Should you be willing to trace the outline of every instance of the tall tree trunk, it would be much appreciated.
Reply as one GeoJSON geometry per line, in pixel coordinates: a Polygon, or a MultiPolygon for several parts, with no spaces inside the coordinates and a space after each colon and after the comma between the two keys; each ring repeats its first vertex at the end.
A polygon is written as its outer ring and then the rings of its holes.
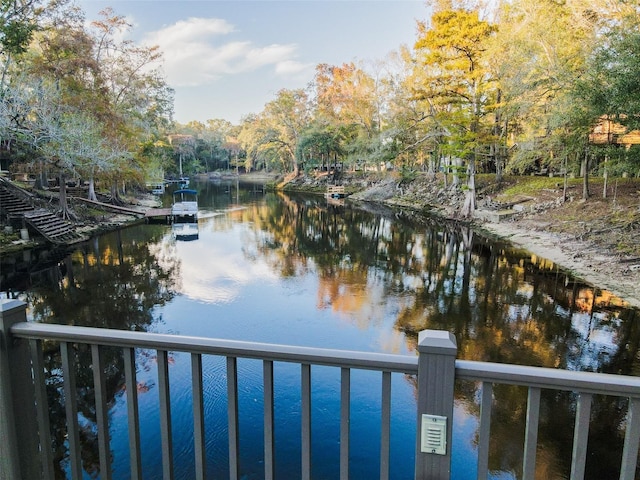
{"type": "Polygon", "coordinates": [[[567,158],[565,155],[563,162],[563,192],[562,203],[566,202],[567,198],[568,180],[567,158]]]}
{"type": "Polygon", "coordinates": [[[499,145],[496,141],[490,145],[490,158],[493,158],[495,167],[496,181],[498,182],[502,181],[503,174],[502,173],[501,160],[499,150],[500,150],[499,145]]]}
{"type": "Polygon", "coordinates": [[[448,175],[449,165],[448,161],[445,156],[444,161],[443,175],[444,181],[444,187],[445,189],[448,188],[448,175]]]}
{"type": "Polygon", "coordinates": [[[117,180],[113,180],[111,186],[110,193],[111,191],[111,203],[117,205],[122,205],[123,203],[119,195],[118,188],[117,180]]]}
{"type": "Polygon", "coordinates": [[[582,164],[583,176],[583,186],[582,199],[587,200],[590,195],[589,190],[589,160],[588,153],[585,149],[585,153],[584,155],[582,164]]]}
{"type": "Polygon", "coordinates": [[[60,215],[63,219],[72,220],[76,220],[75,215],[71,211],[68,204],[66,186],[66,180],[64,172],[61,170],[59,174],[59,195],[60,215]]]}
{"type": "Polygon", "coordinates": [[[468,181],[467,186],[468,188],[466,192],[465,201],[461,213],[464,218],[471,218],[473,215],[476,208],[476,200],[475,177],[475,159],[473,158],[469,160],[468,175],[468,181]]]}
{"type": "Polygon", "coordinates": [[[605,156],[604,163],[604,171],[603,178],[604,176],[603,183],[603,199],[607,199],[608,176],[607,164],[608,160],[608,156],[605,156]]]}
{"type": "Polygon", "coordinates": [[[460,164],[460,159],[458,158],[454,158],[456,159],[451,159],[450,164],[452,168],[452,174],[453,176],[452,181],[452,185],[456,186],[460,184],[459,170],[460,164]]]}
{"type": "MultiPolygon", "coordinates": [[[[502,116],[500,110],[498,109],[495,116],[494,129],[493,133],[495,140],[491,145],[492,152],[491,153],[494,159],[496,171],[496,179],[498,182],[502,181],[503,174],[502,161],[502,152],[500,146],[500,140],[502,137],[502,116]]],[[[498,89],[496,103],[500,104],[502,100],[502,93],[501,89],[498,89]]]]}
{"type": "Polygon", "coordinates": [[[39,160],[39,169],[38,174],[36,178],[36,182],[35,187],[41,189],[48,188],[48,182],[45,164],[44,160],[39,160]]]}
{"type": "Polygon", "coordinates": [[[95,183],[93,175],[92,174],[89,181],[89,185],[88,198],[90,200],[97,201],[97,197],[95,191],[95,183]]]}

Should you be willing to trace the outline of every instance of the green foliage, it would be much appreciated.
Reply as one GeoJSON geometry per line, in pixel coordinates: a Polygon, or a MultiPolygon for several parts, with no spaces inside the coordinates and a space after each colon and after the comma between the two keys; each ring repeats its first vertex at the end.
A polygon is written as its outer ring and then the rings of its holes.
{"type": "Polygon", "coordinates": [[[579,93],[585,96],[588,106],[594,114],[607,116],[632,129],[640,128],[640,60],[640,33],[637,25],[632,30],[626,25],[611,29],[601,46],[595,50],[590,60],[589,73],[576,87],[579,93]]]}
{"type": "Polygon", "coordinates": [[[18,2],[14,0],[2,0],[0,3],[0,43],[1,53],[8,55],[17,55],[25,53],[32,38],[34,33],[38,27],[35,20],[36,12],[36,5],[39,3],[35,1],[23,2],[18,2]]]}
{"type": "Polygon", "coordinates": [[[344,148],[342,143],[344,139],[341,132],[329,124],[315,123],[308,127],[301,135],[298,141],[296,149],[296,157],[299,162],[303,162],[307,165],[319,166],[322,162],[327,162],[332,158],[334,159],[343,157],[345,153],[344,148]]]}
{"type": "Polygon", "coordinates": [[[409,183],[417,178],[418,174],[414,169],[408,168],[407,168],[403,166],[400,170],[401,183],[409,183]]]}
{"type": "Polygon", "coordinates": [[[496,86],[492,79],[484,53],[495,30],[494,26],[480,19],[478,11],[462,9],[444,8],[433,13],[430,26],[419,24],[419,37],[415,45],[417,61],[414,75],[416,82],[413,86],[416,96],[428,104],[438,129],[445,139],[440,146],[442,154],[473,160],[481,143],[486,142],[495,122],[490,115],[496,96],[496,86]]]}
{"type": "MultiPolygon", "coordinates": [[[[419,21],[414,49],[404,48],[383,62],[367,64],[317,65],[314,82],[308,89],[280,90],[259,114],[246,116],[239,127],[219,119],[182,125],[170,123],[174,95],[158,68],[161,54],[155,47],[144,47],[120,38],[132,25],[109,9],[89,27],[81,14],[65,15],[60,1],[43,10],[41,0],[0,0],[0,47],[5,58],[19,55],[25,63],[5,68],[8,89],[23,76],[54,82],[60,89],[59,103],[79,118],[87,114],[106,142],[132,154],[128,167],[120,159],[99,167],[104,176],[138,175],[139,168],[177,170],[176,149],[159,143],[169,130],[194,137],[194,144],[184,155],[184,167],[192,172],[217,170],[242,165],[249,169],[263,168],[294,173],[300,164],[309,169],[336,162],[355,168],[393,165],[409,172],[420,168],[436,170],[445,157],[455,157],[486,171],[504,165],[507,172],[526,174],[545,168],[576,170],[587,151],[595,171],[603,171],[605,157],[609,174],[637,171],[638,149],[607,149],[589,146],[589,131],[604,114],[630,128],[640,128],[640,21],[635,3],[616,0],[595,6],[583,1],[513,0],[496,4],[489,18],[475,2],[436,2],[430,21],[419,21]],[[51,25],[44,22],[44,10],[61,21],[51,25]]],[[[13,152],[43,156],[45,136],[26,127],[30,114],[45,116],[36,102],[21,111],[4,112],[0,124],[3,137],[13,142],[13,152]]],[[[464,176],[467,167],[449,167],[449,172],[464,176]]]]}

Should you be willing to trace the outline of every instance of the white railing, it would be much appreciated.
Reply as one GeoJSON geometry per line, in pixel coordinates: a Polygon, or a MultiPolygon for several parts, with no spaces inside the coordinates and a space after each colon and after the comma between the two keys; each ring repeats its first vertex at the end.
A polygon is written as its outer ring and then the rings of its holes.
{"type": "Polygon", "coordinates": [[[380,479],[389,479],[391,375],[397,373],[417,375],[416,479],[450,479],[452,436],[454,380],[481,382],[482,388],[478,451],[478,479],[487,478],[493,384],[521,385],[529,388],[523,466],[523,479],[534,479],[541,389],[577,392],[578,396],[571,471],[572,480],[584,477],[592,395],[599,394],[628,398],[627,421],[620,479],[632,480],[635,476],[640,438],[640,378],[632,377],[457,360],[455,338],[448,332],[426,330],[419,334],[418,357],[244,342],[227,340],[26,322],[26,304],[16,300],[0,304],[0,460],[0,478],[54,479],[54,472],[43,362],[42,341],[60,342],[71,477],[77,480],[83,478],[74,374],[74,345],[85,344],[91,348],[101,479],[111,478],[107,395],[105,385],[103,347],[119,347],[123,352],[126,388],[131,394],[127,399],[131,478],[139,480],[143,476],[140,449],[139,419],[136,389],[135,348],[156,349],[160,406],[163,478],[174,479],[168,351],[191,354],[195,466],[196,478],[205,479],[205,428],[203,402],[202,355],[215,355],[226,357],[226,368],[229,430],[228,435],[230,478],[239,479],[238,392],[237,358],[260,359],[263,364],[264,426],[264,478],[274,479],[274,361],[300,364],[302,392],[301,413],[301,479],[311,479],[311,368],[318,365],[335,367],[341,370],[340,403],[340,479],[349,479],[350,434],[350,376],[353,369],[381,371],[381,399],[380,479]],[[431,425],[445,418],[442,432],[431,425]]]}

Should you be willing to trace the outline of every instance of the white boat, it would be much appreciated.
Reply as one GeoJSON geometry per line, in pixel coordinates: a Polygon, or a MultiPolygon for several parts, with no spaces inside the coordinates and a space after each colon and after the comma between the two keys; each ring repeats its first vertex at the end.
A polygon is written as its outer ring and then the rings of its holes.
{"type": "Polygon", "coordinates": [[[189,189],[180,189],[173,192],[173,204],[171,210],[172,231],[177,239],[186,240],[193,240],[198,238],[198,212],[197,191],[189,189]]]}
{"type": "Polygon", "coordinates": [[[197,190],[187,189],[178,189],[173,194],[173,204],[171,210],[172,221],[178,224],[180,220],[197,220],[198,209],[197,194],[197,190]]]}
{"type": "Polygon", "coordinates": [[[164,182],[148,182],[147,184],[147,188],[149,192],[155,195],[161,195],[165,193],[165,186],[164,182]]]}

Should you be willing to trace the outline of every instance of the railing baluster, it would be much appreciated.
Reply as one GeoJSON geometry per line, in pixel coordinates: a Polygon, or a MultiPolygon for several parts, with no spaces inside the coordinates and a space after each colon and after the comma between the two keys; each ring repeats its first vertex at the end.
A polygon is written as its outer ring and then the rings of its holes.
{"type": "MultiPolygon", "coordinates": [[[[382,390],[380,479],[389,480],[390,411],[392,372],[418,376],[420,388],[425,384],[421,359],[407,356],[276,345],[215,339],[58,325],[21,321],[7,323],[0,309],[4,342],[0,364],[3,370],[13,373],[12,364],[26,365],[28,371],[1,377],[0,400],[4,400],[0,424],[4,438],[13,438],[13,445],[3,446],[0,468],[21,473],[22,457],[35,459],[50,441],[36,438],[14,453],[21,440],[14,432],[26,424],[19,419],[31,416],[34,431],[46,432],[46,382],[39,342],[44,339],[60,342],[69,453],[69,469],[74,480],[82,477],[76,392],[76,361],[75,343],[122,347],[124,352],[131,461],[131,478],[141,479],[139,428],[134,348],[145,348],[158,350],[158,386],[160,405],[163,469],[165,478],[171,479],[173,467],[168,365],[168,350],[200,355],[222,355],[227,357],[230,433],[231,479],[239,476],[237,358],[261,359],[264,363],[265,379],[265,478],[273,467],[273,361],[292,362],[301,365],[301,392],[302,478],[311,479],[311,365],[341,367],[341,460],[349,450],[345,435],[350,418],[346,413],[349,368],[361,368],[382,371],[382,390]],[[15,404],[28,407],[18,409],[22,414],[11,414],[15,404]],[[24,342],[26,338],[34,354],[30,356],[24,342]],[[21,390],[13,401],[11,388],[21,390]],[[32,379],[38,384],[36,389],[29,388],[32,379]],[[14,352],[16,345],[22,351],[14,352]]],[[[454,363],[456,379],[483,382],[482,407],[480,415],[479,476],[483,477],[488,458],[483,451],[489,431],[492,384],[520,385],[529,387],[522,478],[533,479],[535,472],[541,389],[581,392],[576,419],[572,476],[579,476],[584,470],[584,442],[579,439],[588,437],[589,397],[595,394],[630,398],[620,476],[621,480],[632,480],[635,475],[640,438],[640,381],[635,377],[458,360],[454,363]]],[[[441,333],[432,337],[436,342],[421,344],[425,354],[436,358],[427,363],[430,379],[444,392],[443,377],[435,367],[447,367],[440,357],[449,357],[456,346],[451,334],[441,333]],[[439,346],[448,336],[449,344],[439,346]]],[[[452,410],[445,411],[436,404],[433,409],[423,409],[427,413],[445,416],[453,422],[452,410]]],[[[99,391],[104,381],[97,373],[97,409],[103,395],[99,391]]],[[[197,404],[202,385],[197,381],[194,390],[197,404]]],[[[432,401],[428,396],[422,404],[419,396],[418,409],[432,401]]],[[[453,398],[453,389],[442,397],[447,401],[453,398]]],[[[438,462],[438,469],[448,475],[440,466],[450,460],[443,458],[444,462],[438,462]]],[[[419,338],[427,339],[431,332],[421,332],[419,338]]],[[[98,416],[98,422],[103,424],[104,409],[98,416]]],[[[91,346],[94,357],[100,348],[91,346]]],[[[449,422],[447,432],[447,441],[451,427],[449,422]]],[[[109,440],[101,439],[103,446],[109,440]]],[[[38,474],[27,478],[40,478],[38,474]]],[[[422,454],[417,448],[416,457],[422,454]]]]}
{"type": "Polygon", "coordinates": [[[229,458],[230,480],[239,480],[239,435],[238,402],[237,367],[237,358],[233,357],[227,357],[227,386],[228,406],[229,454],[229,458]]]}
{"type": "Polygon", "coordinates": [[[67,436],[69,444],[70,460],[70,467],[72,478],[76,480],[82,479],[82,472],[77,405],[76,396],[76,386],[74,352],[72,346],[67,342],[61,342],[60,349],[64,382],[64,386],[65,408],[67,424],[67,436]]]}
{"type": "Polygon", "coordinates": [[[580,479],[584,478],[586,462],[589,426],[592,400],[592,395],[587,393],[580,393],[577,399],[576,417],[574,431],[571,470],[571,478],[580,479]]]}
{"type": "Polygon", "coordinates": [[[490,435],[490,427],[493,397],[493,385],[489,382],[482,382],[482,392],[480,413],[478,443],[478,453],[477,478],[483,480],[487,478],[488,472],[489,443],[490,435]]]}
{"type": "Polygon", "coordinates": [[[349,461],[350,439],[350,368],[341,368],[341,407],[340,430],[340,476],[341,480],[349,480],[349,461]]]}
{"type": "Polygon", "coordinates": [[[264,403],[264,450],[265,472],[265,480],[274,480],[275,476],[275,451],[274,447],[275,443],[274,430],[274,386],[273,365],[273,361],[263,361],[264,403]]]}
{"type": "Polygon", "coordinates": [[[630,398],[629,401],[627,416],[627,422],[621,467],[620,480],[632,480],[635,478],[636,466],[640,441],[640,398],[630,398]]]}
{"type": "Polygon", "coordinates": [[[302,480],[311,480],[311,365],[307,363],[301,364],[301,440],[302,480]]]}
{"type": "Polygon", "coordinates": [[[104,371],[104,357],[102,353],[102,347],[96,344],[92,344],[91,347],[93,374],[96,417],[100,469],[101,477],[107,478],[111,478],[111,462],[108,419],[108,410],[106,396],[106,381],[104,371]]]}
{"type": "Polygon", "coordinates": [[[168,352],[165,350],[157,350],[158,374],[158,385],[160,404],[160,417],[163,476],[164,480],[171,480],[174,478],[173,473],[173,458],[172,435],[171,413],[169,380],[168,361],[168,352]]]}
{"type": "Polygon", "coordinates": [[[538,429],[541,389],[536,387],[530,387],[528,393],[524,452],[523,467],[523,480],[534,480],[535,471],[538,429]]]}
{"type": "Polygon", "coordinates": [[[46,380],[44,374],[44,366],[42,344],[42,340],[30,340],[29,342],[33,369],[33,377],[35,389],[36,401],[36,411],[38,423],[43,480],[54,480],[52,446],[50,432],[50,427],[49,412],[46,388],[46,380]]]}
{"type": "Polygon", "coordinates": [[[391,397],[391,372],[387,371],[382,371],[381,411],[381,436],[380,459],[380,480],[389,480],[390,452],[390,431],[391,397]]]}
{"type": "Polygon", "coordinates": [[[142,480],[142,470],[140,446],[139,416],[135,359],[135,349],[131,348],[123,348],[123,353],[125,373],[125,382],[127,398],[128,432],[130,459],[130,466],[131,478],[134,480],[142,480]]]}
{"type": "Polygon", "coordinates": [[[191,358],[192,388],[193,408],[194,445],[195,465],[195,476],[197,480],[204,480],[206,470],[205,437],[204,407],[203,398],[202,358],[200,354],[192,353],[191,358]]]}

